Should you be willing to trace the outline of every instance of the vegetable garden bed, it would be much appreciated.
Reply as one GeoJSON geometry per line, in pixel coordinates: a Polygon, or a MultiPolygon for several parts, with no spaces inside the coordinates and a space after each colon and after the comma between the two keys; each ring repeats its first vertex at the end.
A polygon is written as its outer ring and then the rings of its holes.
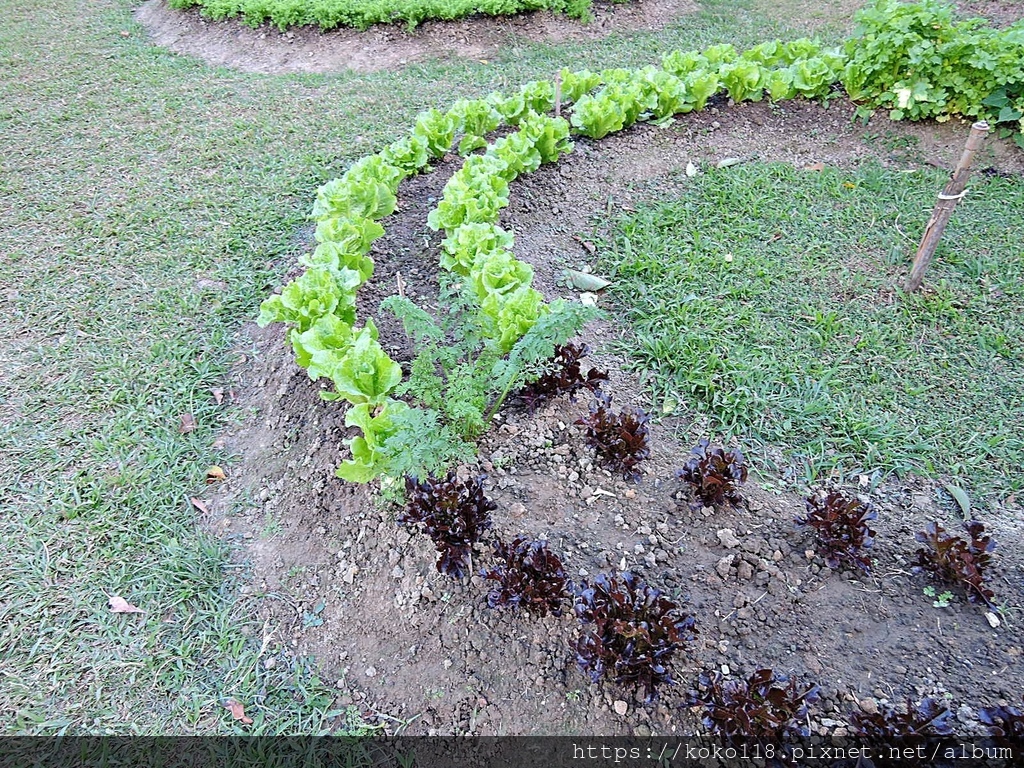
{"type": "MultiPolygon", "coordinates": [[[[704,432],[702,421],[648,426],[642,413],[619,422],[617,437],[634,448],[616,448],[602,406],[554,400],[532,415],[503,404],[587,318],[587,311],[556,297],[567,251],[534,251],[528,263],[512,256],[506,227],[520,233],[516,215],[530,213],[530,190],[562,218],[596,193],[611,213],[617,185],[585,173],[603,165],[595,147],[583,142],[584,160],[526,182],[516,178],[569,151],[567,123],[558,117],[561,88],[578,131],[597,140],[647,116],[661,119],[702,108],[723,84],[734,101],[830,94],[843,57],[802,41],[786,46],[768,44],[741,58],[726,46],[664,57],[665,70],[561,73],[559,85],[535,82],[513,97],[495,97],[423,115],[412,134],[320,190],[314,211],[319,244],[301,276],[264,305],[260,323],[285,320],[299,365],[334,384],[322,399],[351,401],[343,426],[358,428],[339,474],[362,484],[379,476],[388,499],[404,475],[419,504],[408,507],[402,522],[425,526],[441,552],[435,570],[432,546],[393,524],[394,510],[349,485],[339,498],[323,475],[310,486],[288,489],[289,475],[335,453],[342,428],[338,415],[300,398],[298,412],[265,394],[310,393],[280,364],[265,370],[256,406],[271,411],[264,430],[290,425],[286,443],[300,446],[261,495],[265,515],[276,492],[310,516],[288,520],[291,566],[281,557],[263,565],[284,590],[290,577],[323,594],[294,604],[295,646],[306,633],[320,658],[332,658],[348,704],[371,707],[424,732],[683,732],[699,730],[687,705],[721,694],[719,673],[764,686],[767,667],[823,687],[808,723],[823,738],[868,727],[864,718],[908,699],[956,714],[962,735],[984,734],[985,707],[1012,705],[1021,682],[1008,668],[1021,651],[1012,632],[992,632],[1017,617],[1020,526],[996,514],[987,531],[1007,549],[996,570],[988,561],[989,541],[973,526],[969,553],[995,580],[984,587],[964,563],[934,563],[912,542],[932,539],[939,552],[955,552],[928,523],[942,516],[933,483],[861,475],[841,504],[858,526],[871,519],[869,504],[884,512],[861,542],[875,540],[870,566],[861,551],[821,549],[806,530],[793,529],[803,503],[762,480],[758,488],[706,494],[701,504],[677,477],[688,447],[704,432]],[[575,623],[558,610],[534,622],[484,605],[483,582],[501,571],[451,580],[487,564],[490,529],[497,541],[545,541],[565,564],[566,598],[588,629],[566,650],[575,623]],[[637,649],[604,634],[602,592],[615,604],[620,589],[633,590],[678,616],[652,643],[675,669],[628,656],[637,649]],[[917,563],[960,578],[988,613],[955,608],[953,633],[942,633],[941,606],[920,605],[921,578],[909,570],[917,563]],[[479,467],[491,474],[483,486],[435,485],[425,479],[459,462],[467,483],[468,438],[480,438],[479,467]],[[437,511],[457,495],[464,500],[466,533],[437,511]],[[437,246],[450,283],[438,294],[431,258],[437,246]],[[691,695],[670,683],[715,668],[691,695]],[[456,170],[448,153],[458,135],[460,154],[487,147],[456,170]],[[965,671],[932,672],[933,659],[968,660],[965,671]],[[386,613],[403,617],[367,637],[358,631],[386,613]],[[399,184],[402,177],[425,166],[433,156],[443,170],[399,184]],[[489,144],[482,138],[505,122],[521,128],[489,144]],[[512,182],[528,202],[504,211],[512,182]],[[386,314],[394,314],[416,346],[415,356],[386,314]],[[587,687],[575,660],[603,686],[587,687]],[[354,292],[373,273],[372,294],[354,292]],[[388,234],[372,222],[387,215],[388,234]],[[455,322],[435,325],[429,313],[455,322]]],[[[894,116],[926,114],[935,97],[925,86],[889,83],[879,103],[892,103],[894,116]]],[[[678,167],[679,136],[646,130],[632,136],[648,142],[643,162],[678,167]]],[[[603,407],[638,405],[642,388],[612,364],[603,407]]],[[[718,131],[735,108],[693,118],[687,127],[718,131]]],[[[683,478],[709,488],[706,463],[694,458],[683,478]]],[[[249,434],[245,440],[268,460],[278,440],[249,434]]],[[[720,455],[726,474],[742,485],[741,458],[720,455]]],[[[863,62],[850,81],[866,95],[872,65],[863,62]]],[[[582,335],[590,343],[616,329],[601,323],[582,335]]],[[[793,715],[803,722],[810,697],[793,701],[793,715]]],[[[776,117],[773,110],[746,110],[761,125],[776,117]]],[[[1000,123],[1019,120],[993,99],[1000,123]]],[[[500,558],[511,568],[513,550],[499,545],[500,558]]],[[[795,103],[780,108],[795,113],[819,109],[795,103]]],[[[611,140],[611,152],[631,138],[611,140]]],[[[809,503],[811,514],[832,514],[809,503]]]]}
{"type": "MultiPolygon", "coordinates": [[[[460,584],[436,573],[431,541],[395,525],[393,509],[376,510],[366,489],[338,484],[333,475],[346,431],[337,408],[320,400],[304,373],[295,369],[276,332],[259,331],[256,369],[244,375],[257,386],[238,390],[244,404],[257,410],[259,419],[232,438],[230,445],[244,457],[230,485],[258,489],[226,531],[251,536],[256,588],[288,597],[288,602],[268,601],[263,609],[282,640],[267,651],[277,664],[288,664],[295,653],[316,655],[329,678],[341,681],[340,701],[364,712],[413,719],[409,732],[536,733],[676,733],[698,728],[691,714],[677,708],[699,669],[728,667],[740,675],[762,666],[797,672],[828,689],[818,717],[846,718],[853,694],[865,703],[933,695],[973,709],[1013,700],[1020,643],[1014,639],[1018,611],[999,632],[989,628],[980,610],[959,596],[949,609],[935,609],[921,590],[928,582],[909,573],[917,532],[936,516],[953,526],[957,517],[937,484],[919,480],[886,484],[870,495],[878,510],[875,577],[830,574],[822,561],[805,558],[811,539],[791,522],[804,512],[801,499],[754,480],[744,488],[745,505],[703,516],[672,496],[681,488],[673,476],[703,427],[673,418],[652,426],[650,470],[636,487],[603,474],[571,422],[586,414],[586,402],[556,401],[531,418],[517,411],[481,444],[496,536],[546,536],[574,579],[626,563],[701,617],[697,642],[676,657],[677,689],[665,688],[660,704],[646,708],[616,685],[596,687],[578,670],[570,646],[577,620],[568,615],[537,620],[487,608],[485,583],[460,584]],[[741,543],[727,550],[717,532],[731,528],[741,543]],[[627,702],[626,716],[616,714],[616,701],[627,702]],[[970,666],[949,663],[974,654],[970,666]],[[657,563],[658,548],[671,556],[657,563]]],[[[544,294],[568,296],[560,271],[592,257],[573,236],[588,231],[590,215],[629,205],[629,187],[652,178],[665,179],[682,157],[709,164],[754,151],[767,160],[849,166],[879,153],[849,121],[849,107],[794,104],[779,113],[761,103],[696,115],[677,131],[642,128],[592,147],[582,145],[560,165],[518,183],[505,219],[517,233],[517,253],[532,264],[544,294]]],[[[432,175],[412,179],[378,251],[379,283],[391,286],[400,271],[410,296],[429,297],[435,290],[433,261],[422,259],[425,214],[453,167],[447,164],[432,175]]],[[[1020,606],[1021,530],[1009,518],[986,519],[998,541],[1000,588],[1008,606],[1020,606]]],[[[619,370],[624,361],[602,354],[584,362],[610,371],[615,402],[651,408],[638,381],[619,370]]],[[[917,136],[937,159],[956,155],[957,133],[939,126],[898,126],[898,137],[917,136]]],[[[582,340],[599,349],[622,331],[600,322],[588,328],[582,340]]],[[[999,156],[997,167],[1020,172],[1019,159],[999,156]]],[[[399,327],[381,325],[381,337],[401,341],[399,327]]],[[[476,555],[480,567],[491,564],[485,548],[476,555]]],[[[890,126],[873,121],[868,130],[880,134],[890,126]]]]}

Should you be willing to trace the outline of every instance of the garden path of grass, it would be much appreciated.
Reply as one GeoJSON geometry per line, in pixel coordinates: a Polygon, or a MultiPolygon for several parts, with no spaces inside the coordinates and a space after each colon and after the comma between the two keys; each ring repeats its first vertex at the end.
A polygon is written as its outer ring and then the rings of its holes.
{"type": "Polygon", "coordinates": [[[934,169],[892,169],[868,162],[855,169],[802,170],[789,165],[750,163],[731,168],[711,169],[673,189],[637,190],[634,213],[620,219],[603,251],[602,268],[616,283],[612,291],[622,298],[634,332],[623,346],[636,367],[647,374],[663,410],[706,413],[711,429],[759,446],[757,465],[770,466],[763,451],[783,448],[808,484],[829,477],[915,473],[941,477],[989,501],[1000,501],[1020,491],[1024,444],[1013,426],[1024,422],[1021,311],[1024,187],[1018,177],[980,176],[972,181],[970,197],[946,232],[923,290],[909,296],[899,291],[905,269],[947,173],[934,169]]]}
{"type": "Polygon", "coordinates": [[[234,695],[255,721],[247,732],[311,732],[324,726],[334,695],[306,660],[268,670],[260,662],[261,649],[289,642],[251,624],[251,599],[238,589],[245,575],[229,567],[229,546],[200,531],[189,497],[200,494],[207,466],[231,461],[215,449],[215,436],[225,420],[245,417],[215,403],[210,391],[223,383],[236,354],[232,342],[299,247],[296,236],[316,187],[356,157],[398,135],[420,109],[549,74],[560,66],[632,66],[655,61],[660,50],[728,40],[742,47],[781,32],[738,4],[715,3],[709,11],[659,32],[560,48],[528,44],[492,62],[413,66],[396,73],[365,76],[263,76],[209,68],[151,46],[123,0],[2,3],[0,57],[5,74],[0,87],[0,305],[7,334],[0,358],[0,711],[14,714],[5,729],[20,733],[102,732],[195,733],[228,732],[235,726],[219,698],[234,695]],[[111,614],[105,605],[109,594],[119,594],[146,611],[140,615],[111,614]],[[194,415],[198,429],[183,435],[179,428],[182,413],[194,415]]]}

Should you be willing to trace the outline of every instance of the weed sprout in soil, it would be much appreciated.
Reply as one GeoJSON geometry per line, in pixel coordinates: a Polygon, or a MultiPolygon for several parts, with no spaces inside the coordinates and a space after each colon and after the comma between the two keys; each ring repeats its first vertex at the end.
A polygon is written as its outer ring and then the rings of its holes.
{"type": "Polygon", "coordinates": [[[625,480],[640,481],[639,463],[650,456],[648,444],[648,416],[638,409],[626,407],[618,414],[610,412],[611,397],[598,389],[588,415],[576,421],[577,425],[585,427],[585,438],[587,445],[593,448],[601,461],[615,471],[621,471],[625,480]]]}
{"type": "Polygon", "coordinates": [[[523,387],[516,398],[532,413],[547,402],[563,394],[568,394],[571,399],[575,399],[576,393],[584,388],[596,393],[601,382],[609,380],[607,373],[592,367],[584,377],[581,370],[581,360],[590,352],[586,344],[579,345],[568,343],[555,347],[555,354],[549,362],[547,369],[539,378],[523,387]]]}
{"type": "Polygon", "coordinates": [[[738,488],[746,482],[748,471],[744,456],[739,449],[726,451],[722,448],[709,449],[709,439],[701,439],[691,451],[691,456],[682,469],[677,473],[678,477],[690,486],[695,497],[692,508],[721,506],[727,503],[737,506],[741,500],[738,488]]]}
{"type": "Polygon", "coordinates": [[[673,683],[668,665],[676,650],[696,636],[695,619],[657,589],[648,585],[639,577],[627,571],[619,576],[598,574],[590,585],[586,581],[571,585],[576,616],[584,624],[576,649],[579,666],[596,682],[606,675],[619,684],[645,689],[645,701],[653,701],[657,696],[657,686],[673,683]]]}
{"type": "Polygon", "coordinates": [[[471,478],[459,483],[453,471],[444,478],[440,480],[431,476],[422,481],[410,476],[406,476],[406,509],[398,518],[398,523],[404,525],[418,524],[433,541],[439,553],[436,566],[440,573],[456,578],[469,576],[471,548],[491,526],[490,512],[498,506],[484,495],[482,477],[471,478]]]}
{"type": "Polygon", "coordinates": [[[795,519],[797,524],[809,526],[814,529],[818,543],[817,550],[825,559],[830,568],[837,569],[843,562],[869,573],[871,568],[870,556],[864,551],[872,546],[875,533],[867,523],[877,517],[871,505],[849,497],[839,491],[831,491],[825,496],[813,495],[805,499],[807,517],[795,519]]]}
{"type": "Polygon", "coordinates": [[[918,559],[916,569],[930,572],[943,582],[963,586],[970,601],[993,607],[994,593],[985,583],[984,572],[991,563],[991,552],[997,545],[984,532],[984,525],[976,520],[964,523],[965,529],[970,537],[969,541],[959,536],[947,535],[945,529],[936,522],[929,524],[925,530],[916,534],[916,540],[926,545],[916,551],[918,559]]]}
{"type": "Polygon", "coordinates": [[[495,543],[495,557],[502,562],[495,567],[481,571],[484,579],[498,582],[488,594],[489,607],[508,606],[519,607],[535,615],[544,616],[550,611],[555,616],[562,616],[562,602],[566,594],[566,574],[558,556],[547,548],[547,543],[543,541],[532,541],[521,537],[508,544],[500,541],[495,543]]]}

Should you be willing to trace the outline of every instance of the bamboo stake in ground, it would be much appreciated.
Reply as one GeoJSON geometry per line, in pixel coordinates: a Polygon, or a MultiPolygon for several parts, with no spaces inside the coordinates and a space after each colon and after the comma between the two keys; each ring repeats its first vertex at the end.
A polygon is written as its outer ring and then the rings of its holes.
{"type": "Polygon", "coordinates": [[[964,194],[974,156],[981,146],[983,141],[989,130],[989,124],[983,120],[973,124],[962,155],[950,180],[938,199],[924,233],[916,254],[910,274],[904,288],[905,292],[912,292],[918,289],[922,283],[924,274],[931,261],[940,239],[955,207],[964,194]]]}
{"type": "Polygon", "coordinates": [[[561,78],[561,73],[559,70],[554,77],[554,114],[555,118],[560,117],[561,107],[561,89],[562,85],[561,78]]]}

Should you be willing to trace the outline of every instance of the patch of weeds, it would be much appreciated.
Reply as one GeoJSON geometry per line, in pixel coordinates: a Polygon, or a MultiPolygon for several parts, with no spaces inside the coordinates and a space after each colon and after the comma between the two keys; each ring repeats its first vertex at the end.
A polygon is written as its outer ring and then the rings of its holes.
{"type": "Polygon", "coordinates": [[[324,621],[322,614],[325,608],[325,602],[320,599],[310,610],[304,611],[302,619],[302,627],[307,628],[321,626],[324,621]]]}
{"type": "Polygon", "coordinates": [[[938,594],[934,587],[928,585],[923,588],[923,594],[928,597],[933,599],[933,607],[940,609],[948,607],[953,597],[952,592],[946,591],[938,594]]]}

